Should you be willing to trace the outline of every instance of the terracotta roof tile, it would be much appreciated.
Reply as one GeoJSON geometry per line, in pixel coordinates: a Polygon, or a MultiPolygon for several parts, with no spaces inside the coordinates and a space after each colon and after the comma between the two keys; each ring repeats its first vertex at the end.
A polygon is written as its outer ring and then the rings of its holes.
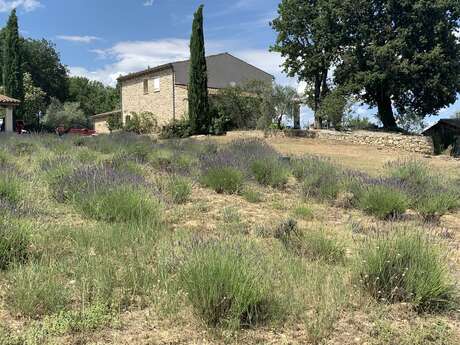
{"type": "Polygon", "coordinates": [[[7,96],[3,95],[0,94],[0,104],[5,105],[19,105],[21,103],[20,100],[15,99],[7,96]]]}

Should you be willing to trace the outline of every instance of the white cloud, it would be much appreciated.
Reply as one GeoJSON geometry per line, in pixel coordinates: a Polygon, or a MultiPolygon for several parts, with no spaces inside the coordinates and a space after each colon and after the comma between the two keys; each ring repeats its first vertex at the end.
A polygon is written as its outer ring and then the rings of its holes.
{"type": "Polygon", "coordinates": [[[153,6],[154,2],[154,0],[145,0],[143,4],[143,6],[149,7],[147,6],[153,6]]]}
{"type": "MultiPolygon", "coordinates": [[[[97,54],[100,59],[108,60],[106,65],[98,69],[90,70],[81,66],[76,66],[70,67],[71,75],[79,75],[111,85],[115,85],[117,77],[130,73],[140,71],[148,67],[152,67],[171,62],[189,59],[189,40],[174,38],[149,41],[132,41],[120,42],[108,49],[97,49],[92,51],[97,54]]],[[[208,55],[219,53],[226,51],[263,70],[275,76],[277,82],[286,85],[297,87],[297,82],[292,78],[288,78],[283,74],[280,66],[283,62],[282,57],[277,53],[273,53],[263,49],[246,49],[238,46],[238,42],[226,41],[207,41],[206,51],[208,55]]]]}
{"type": "Polygon", "coordinates": [[[57,38],[63,40],[72,42],[85,43],[87,44],[96,41],[100,40],[100,38],[95,36],[88,36],[68,35],[59,35],[61,36],[57,36],[57,38]]]}
{"type": "Polygon", "coordinates": [[[42,6],[41,2],[38,0],[0,0],[0,12],[8,12],[16,8],[21,8],[25,10],[26,11],[32,11],[42,6]]]}
{"type": "Polygon", "coordinates": [[[90,79],[101,81],[105,84],[114,85],[119,76],[145,69],[149,66],[151,67],[175,61],[188,59],[189,53],[189,41],[182,39],[164,39],[153,41],[134,41],[120,42],[108,49],[102,49],[92,50],[102,59],[109,59],[115,61],[106,65],[99,69],[90,71],[86,68],[78,66],[70,67],[71,75],[85,76],[90,79]]]}

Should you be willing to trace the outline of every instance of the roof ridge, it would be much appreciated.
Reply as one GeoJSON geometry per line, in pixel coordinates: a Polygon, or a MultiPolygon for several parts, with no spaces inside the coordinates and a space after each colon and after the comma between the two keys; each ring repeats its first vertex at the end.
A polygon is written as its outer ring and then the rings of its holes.
{"type": "MultiPolygon", "coordinates": [[[[117,80],[120,81],[128,80],[135,77],[142,76],[142,75],[157,71],[171,67],[174,69],[174,65],[177,64],[186,63],[190,61],[190,58],[189,59],[171,62],[142,70],[137,72],[130,73],[124,76],[120,76],[117,80]]],[[[205,56],[206,59],[215,57],[220,56],[227,55],[239,61],[260,71],[273,78],[274,76],[258,67],[253,65],[242,59],[237,57],[229,52],[221,52],[223,53],[218,53],[205,56]]]]}

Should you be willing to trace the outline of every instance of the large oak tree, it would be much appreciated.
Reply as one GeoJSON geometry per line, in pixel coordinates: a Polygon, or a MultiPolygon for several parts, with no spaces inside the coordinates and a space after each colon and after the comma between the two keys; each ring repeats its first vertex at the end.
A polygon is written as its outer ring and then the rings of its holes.
{"type": "Polygon", "coordinates": [[[330,67],[334,67],[334,83],[353,93],[364,102],[378,108],[378,115],[384,127],[388,129],[396,129],[395,110],[400,120],[406,117],[422,119],[427,116],[438,114],[439,110],[455,102],[460,86],[460,44],[457,36],[460,25],[460,2],[455,0],[333,0],[283,0],[280,5],[278,20],[284,22],[284,26],[273,26],[278,32],[278,49],[287,59],[284,67],[304,80],[315,77],[315,70],[311,67],[318,65],[318,58],[330,51],[335,54],[330,67]],[[329,9],[334,25],[325,25],[322,16],[326,13],[324,9],[329,9]],[[312,17],[308,15],[311,11],[323,14],[312,17]],[[304,47],[314,47],[314,55],[304,47]]]}
{"type": "Polygon", "coordinates": [[[319,115],[319,110],[322,101],[330,91],[328,83],[328,73],[339,57],[339,51],[342,39],[340,34],[344,32],[341,28],[342,24],[336,20],[337,16],[336,10],[339,0],[283,0],[279,6],[278,12],[279,16],[271,22],[271,26],[278,32],[276,43],[271,47],[272,51],[279,52],[285,58],[284,69],[287,74],[307,83],[310,103],[315,113],[315,127],[321,127],[322,119],[319,115]]]}

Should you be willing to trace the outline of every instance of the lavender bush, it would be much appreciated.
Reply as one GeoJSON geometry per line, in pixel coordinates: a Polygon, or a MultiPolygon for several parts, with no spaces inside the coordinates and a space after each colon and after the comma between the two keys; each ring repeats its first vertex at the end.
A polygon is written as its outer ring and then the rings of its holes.
{"type": "Polygon", "coordinates": [[[279,154],[274,149],[262,140],[256,139],[243,139],[234,141],[222,149],[215,152],[206,153],[201,155],[200,160],[200,168],[203,173],[211,169],[217,168],[228,167],[241,171],[250,177],[251,173],[251,166],[256,160],[265,159],[279,159],[279,154]]]}

